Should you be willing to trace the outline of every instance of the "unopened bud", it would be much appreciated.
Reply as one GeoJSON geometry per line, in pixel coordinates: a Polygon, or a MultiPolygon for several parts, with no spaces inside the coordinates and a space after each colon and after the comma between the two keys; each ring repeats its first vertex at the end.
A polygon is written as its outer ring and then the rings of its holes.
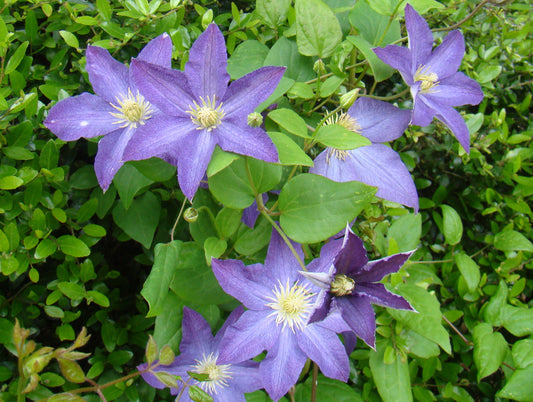
{"type": "Polygon", "coordinates": [[[169,345],[164,345],[159,354],[159,362],[163,365],[168,365],[172,363],[174,361],[175,355],[172,349],[169,345]]]}
{"type": "Polygon", "coordinates": [[[326,73],[326,68],[325,63],[321,60],[323,59],[318,59],[314,64],[313,69],[317,74],[322,75],[326,73]]]}
{"type": "Polygon", "coordinates": [[[351,294],[355,286],[355,282],[352,278],[346,277],[348,276],[341,274],[337,274],[334,279],[330,286],[330,291],[333,295],[338,296],[343,296],[351,294]]]}
{"type": "Polygon", "coordinates": [[[198,217],[198,212],[195,208],[191,207],[188,207],[184,212],[183,216],[185,221],[189,223],[193,223],[197,221],[198,217]]]}
{"type": "Polygon", "coordinates": [[[250,113],[247,117],[247,124],[252,127],[260,127],[263,122],[263,118],[261,114],[256,112],[252,112],[254,113],[250,113]]]}
{"type": "Polygon", "coordinates": [[[340,99],[340,106],[345,110],[351,107],[357,98],[360,90],[360,88],[356,88],[342,95],[340,99]]]}

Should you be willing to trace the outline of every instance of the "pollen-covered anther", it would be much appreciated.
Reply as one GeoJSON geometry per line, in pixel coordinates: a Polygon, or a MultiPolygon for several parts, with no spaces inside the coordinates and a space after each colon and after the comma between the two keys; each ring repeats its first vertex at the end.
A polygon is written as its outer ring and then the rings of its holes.
{"type": "Polygon", "coordinates": [[[331,116],[326,120],[325,124],[328,125],[333,124],[337,124],[357,134],[361,134],[363,128],[360,126],[355,118],[346,113],[338,113],[333,116],[331,116]]]}
{"type": "Polygon", "coordinates": [[[353,291],[355,287],[355,281],[351,278],[350,278],[343,274],[336,274],[333,281],[330,285],[330,293],[336,296],[343,296],[350,295],[353,291]]]}
{"type": "Polygon", "coordinates": [[[348,151],[346,150],[341,150],[333,148],[329,148],[329,150],[326,156],[326,162],[329,163],[331,159],[332,156],[341,161],[345,161],[345,160],[348,155],[348,151]]]}
{"type": "Polygon", "coordinates": [[[274,297],[267,297],[274,302],[267,304],[267,306],[275,310],[270,316],[276,315],[276,324],[283,324],[283,330],[287,325],[294,333],[296,329],[302,330],[307,322],[308,317],[313,308],[313,304],[310,299],[315,295],[310,290],[296,282],[291,286],[288,281],[284,286],[280,282],[278,287],[273,290],[274,297]]]}
{"type": "Polygon", "coordinates": [[[217,107],[216,104],[215,97],[212,98],[208,96],[206,100],[201,97],[199,97],[201,105],[194,101],[192,106],[189,106],[190,110],[186,112],[191,115],[191,119],[194,124],[198,126],[197,129],[206,129],[210,131],[220,125],[222,120],[225,115],[224,111],[222,109],[222,103],[219,103],[217,107]]]}
{"type": "Polygon", "coordinates": [[[434,88],[435,88],[439,85],[438,77],[436,73],[430,72],[430,66],[426,67],[422,65],[420,65],[415,73],[414,78],[414,82],[421,82],[420,87],[422,93],[435,92],[434,88]]]}
{"type": "Polygon", "coordinates": [[[138,92],[134,95],[129,87],[128,90],[128,94],[120,99],[117,97],[116,99],[119,106],[111,103],[111,106],[118,111],[109,113],[114,117],[118,119],[114,124],[120,124],[120,128],[138,128],[139,125],[142,125],[152,116],[153,110],[150,103],[138,92]]]}
{"type": "Polygon", "coordinates": [[[231,364],[225,364],[217,365],[216,363],[218,356],[212,353],[208,355],[204,355],[201,360],[196,360],[197,364],[193,366],[192,371],[199,374],[205,374],[209,376],[207,380],[199,382],[199,386],[205,391],[210,393],[212,395],[217,393],[218,389],[228,386],[228,380],[232,380],[231,364]]]}

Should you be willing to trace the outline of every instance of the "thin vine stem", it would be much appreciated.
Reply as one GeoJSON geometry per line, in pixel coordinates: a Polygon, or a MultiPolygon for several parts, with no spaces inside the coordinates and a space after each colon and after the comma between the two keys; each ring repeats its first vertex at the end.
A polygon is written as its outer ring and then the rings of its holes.
{"type": "Polygon", "coordinates": [[[171,242],[174,241],[174,234],[180,219],[184,210],[184,208],[189,199],[185,198],[183,202],[180,210],[176,220],[175,221],[170,233],[171,237],[171,242]]]}

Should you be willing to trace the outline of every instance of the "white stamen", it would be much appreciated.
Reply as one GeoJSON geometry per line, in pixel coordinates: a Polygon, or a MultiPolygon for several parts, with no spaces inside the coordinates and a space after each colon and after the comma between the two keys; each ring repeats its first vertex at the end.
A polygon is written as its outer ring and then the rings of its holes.
{"type": "Polygon", "coordinates": [[[231,365],[230,364],[218,365],[216,363],[218,356],[213,353],[203,356],[201,360],[196,360],[197,364],[193,367],[192,371],[199,374],[205,374],[209,375],[209,379],[205,381],[200,381],[199,386],[205,391],[212,395],[216,395],[219,388],[228,387],[228,380],[232,380],[232,373],[230,369],[231,365]]]}
{"type": "Polygon", "coordinates": [[[313,304],[310,299],[315,295],[303,285],[300,285],[297,280],[291,287],[288,280],[284,286],[279,281],[279,286],[273,290],[274,297],[267,297],[271,302],[266,305],[275,311],[268,316],[276,316],[276,324],[283,324],[283,329],[288,326],[294,333],[295,329],[302,330],[306,324],[310,314],[313,309],[313,304]]]}
{"type": "Polygon", "coordinates": [[[151,116],[153,110],[149,102],[138,92],[135,96],[128,87],[128,94],[120,99],[116,97],[119,106],[112,104],[110,105],[119,112],[111,112],[110,114],[118,119],[114,124],[121,124],[120,127],[124,128],[128,127],[133,128],[138,128],[139,125],[143,125],[151,116]]]}
{"type": "Polygon", "coordinates": [[[201,105],[193,101],[194,106],[189,105],[190,110],[186,112],[191,115],[191,119],[194,124],[198,126],[197,129],[207,129],[207,131],[211,131],[221,124],[221,122],[225,114],[222,109],[222,103],[219,103],[217,107],[215,97],[212,98],[208,96],[207,101],[200,97],[199,97],[201,105]]]}

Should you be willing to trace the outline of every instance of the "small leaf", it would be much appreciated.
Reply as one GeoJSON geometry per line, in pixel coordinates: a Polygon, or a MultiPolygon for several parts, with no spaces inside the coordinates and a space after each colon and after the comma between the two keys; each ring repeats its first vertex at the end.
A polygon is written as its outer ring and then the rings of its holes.
{"type": "Polygon", "coordinates": [[[476,290],[480,280],[480,271],[479,266],[475,263],[476,262],[463,252],[460,252],[454,256],[455,261],[459,269],[467,284],[468,288],[471,293],[476,290]]]}
{"type": "Polygon", "coordinates": [[[68,45],[74,48],[79,48],[79,42],[76,36],[72,33],[68,31],[62,30],[60,30],[59,33],[68,45]]]}
{"type": "Polygon", "coordinates": [[[171,364],[174,360],[175,359],[175,355],[172,349],[169,345],[164,345],[159,354],[159,362],[163,365],[167,365],[171,364]]]}
{"type": "Polygon", "coordinates": [[[20,44],[15,52],[9,59],[5,68],[4,74],[6,75],[16,70],[16,69],[24,57],[25,55],[26,50],[30,42],[26,41],[21,44],[20,44]]]}
{"type": "Polygon", "coordinates": [[[213,402],[214,400],[213,398],[199,387],[197,386],[190,386],[189,389],[189,398],[195,402],[213,402]]]}
{"type": "Polygon", "coordinates": [[[69,255],[75,257],[85,257],[90,255],[90,250],[85,243],[81,240],[73,236],[69,235],[64,235],[57,239],[57,243],[60,249],[64,254],[69,255]]]}
{"type": "Polygon", "coordinates": [[[279,132],[268,132],[269,136],[275,145],[278,152],[279,160],[282,165],[292,165],[313,166],[313,160],[286,134],[279,132]]]}
{"type": "Polygon", "coordinates": [[[532,394],[533,396],[533,364],[525,368],[514,371],[503,388],[497,394],[498,397],[521,401],[533,401],[532,394]]]}
{"type": "Polygon", "coordinates": [[[23,185],[24,181],[18,177],[14,176],[5,176],[7,177],[2,177],[0,180],[0,190],[13,190],[23,185]]]}
{"type": "Polygon", "coordinates": [[[474,353],[474,361],[478,370],[477,377],[478,382],[495,372],[501,365],[508,351],[507,344],[502,334],[498,332],[493,333],[491,325],[486,323],[480,323],[473,329],[474,353]]]}
{"type": "Polygon", "coordinates": [[[325,146],[343,150],[350,150],[365,146],[371,145],[371,142],[367,138],[348,129],[338,124],[330,124],[320,127],[316,135],[316,140],[325,146]]]}
{"type": "Polygon", "coordinates": [[[79,300],[85,298],[86,294],[85,290],[79,285],[75,283],[71,282],[61,282],[57,284],[58,288],[64,295],[73,300],[79,300]]]}
{"type": "Polygon", "coordinates": [[[513,230],[508,230],[496,234],[494,240],[494,247],[499,250],[504,251],[522,251],[533,252],[533,244],[525,236],[518,232],[513,230]]]}
{"type": "Polygon", "coordinates": [[[268,115],[268,117],[277,123],[281,127],[288,131],[288,132],[297,136],[305,138],[309,138],[306,122],[295,112],[293,110],[282,108],[271,111],[268,115]]]}
{"type": "Polygon", "coordinates": [[[462,237],[463,227],[461,219],[458,213],[451,207],[447,205],[441,205],[443,216],[443,232],[446,242],[451,245],[455,245],[459,243],[462,237]]]}
{"type": "Polygon", "coordinates": [[[153,362],[157,359],[158,353],[158,348],[156,343],[152,335],[149,335],[149,337],[145,350],[145,355],[148,366],[152,365],[153,362]]]}
{"type": "Polygon", "coordinates": [[[74,361],[67,360],[62,358],[58,358],[57,360],[60,366],[61,371],[65,379],[71,382],[77,383],[81,383],[85,381],[85,377],[84,373],[79,364],[74,361]]]}

